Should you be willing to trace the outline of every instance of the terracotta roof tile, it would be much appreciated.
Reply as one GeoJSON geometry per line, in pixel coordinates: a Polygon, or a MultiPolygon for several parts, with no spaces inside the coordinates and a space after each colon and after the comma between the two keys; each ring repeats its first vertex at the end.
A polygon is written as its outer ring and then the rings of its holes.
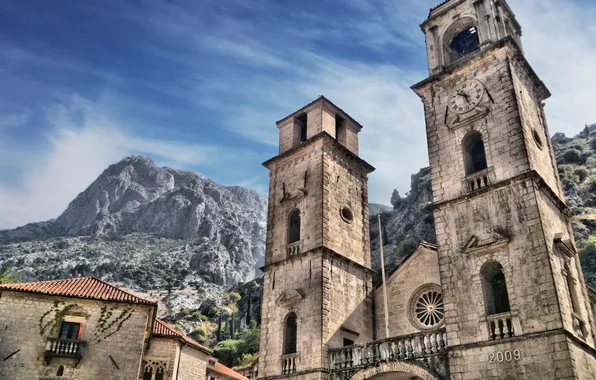
{"type": "Polygon", "coordinates": [[[212,356],[212,352],[210,349],[187,336],[183,333],[175,329],[171,326],[160,319],[156,319],[153,330],[153,335],[155,336],[176,339],[180,340],[187,344],[204,352],[212,356]]]}
{"type": "Polygon", "coordinates": [[[1,284],[0,289],[49,295],[73,297],[97,300],[152,305],[158,305],[155,302],[143,299],[116,287],[95,277],[90,276],[68,279],[34,282],[11,284],[1,284]]]}
{"type": "Polygon", "coordinates": [[[210,360],[215,361],[215,366],[209,365],[208,365],[207,369],[228,377],[239,380],[247,380],[249,379],[231,369],[228,367],[220,363],[214,358],[210,358],[210,360]]]}

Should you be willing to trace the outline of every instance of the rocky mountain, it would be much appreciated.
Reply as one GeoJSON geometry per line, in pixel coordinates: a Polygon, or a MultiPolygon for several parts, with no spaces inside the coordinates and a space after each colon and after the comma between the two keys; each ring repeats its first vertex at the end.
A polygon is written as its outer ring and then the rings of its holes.
{"type": "MultiPolygon", "coordinates": [[[[161,301],[166,319],[198,340],[212,345],[219,341],[220,350],[227,352],[242,343],[243,335],[259,336],[249,325],[260,320],[261,292],[262,285],[257,268],[263,262],[267,203],[265,196],[243,188],[222,186],[196,173],[157,167],[151,160],[141,157],[129,157],[111,166],[68,206],[67,210],[55,220],[30,224],[10,231],[0,231],[0,265],[6,265],[24,281],[67,277],[92,274],[161,301]]],[[[370,203],[372,262],[380,280],[379,233],[383,235],[386,270],[391,271],[423,240],[433,243],[435,239],[430,172],[428,167],[411,176],[411,191],[402,197],[396,190],[391,197],[391,206],[370,203]],[[378,227],[378,215],[381,215],[382,231],[378,227]]],[[[592,286],[596,286],[596,124],[587,127],[573,139],[557,133],[552,140],[567,201],[575,213],[573,224],[586,278],[592,286]]],[[[254,352],[237,349],[235,359],[254,352]]]]}
{"type": "Polygon", "coordinates": [[[89,187],[75,198],[58,218],[46,222],[29,224],[19,228],[0,232],[0,265],[6,265],[18,273],[22,281],[49,279],[92,274],[133,290],[149,293],[156,298],[161,299],[176,310],[189,305],[200,305],[196,293],[212,296],[238,283],[253,280],[264,260],[267,201],[264,195],[241,187],[220,185],[194,172],[157,167],[153,161],[145,157],[132,156],[108,167],[89,187]]]}
{"type": "MultiPolygon", "coordinates": [[[[573,138],[569,138],[560,133],[555,134],[552,139],[560,175],[567,203],[574,212],[573,225],[577,243],[582,255],[582,262],[586,280],[596,288],[596,124],[585,127],[583,131],[573,138]]],[[[432,209],[432,197],[430,173],[429,168],[424,168],[419,173],[412,176],[411,191],[402,198],[396,190],[391,198],[393,210],[381,212],[386,271],[391,271],[423,240],[432,243],[436,242],[432,209]]],[[[380,281],[379,233],[377,217],[371,217],[371,242],[373,267],[377,272],[375,280],[380,281]]]]}

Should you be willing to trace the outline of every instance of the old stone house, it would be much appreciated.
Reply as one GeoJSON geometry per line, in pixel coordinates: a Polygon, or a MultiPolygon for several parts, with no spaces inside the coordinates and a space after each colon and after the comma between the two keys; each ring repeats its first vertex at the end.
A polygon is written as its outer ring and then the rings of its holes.
{"type": "Polygon", "coordinates": [[[423,243],[387,278],[386,287],[373,287],[369,240],[368,175],[375,169],[359,156],[359,123],[323,96],[276,123],[279,131],[279,155],[263,163],[270,171],[269,201],[259,368],[260,379],[481,379],[521,380],[596,379],[594,293],[585,286],[570,221],[571,212],[565,203],[545,117],[544,102],[551,94],[528,63],[521,45],[521,27],[506,0],[447,0],[430,10],[429,18],[420,25],[426,37],[429,77],[412,87],[424,105],[433,194],[437,245],[423,243]]]}
{"type": "Polygon", "coordinates": [[[206,378],[207,362],[212,352],[204,346],[196,342],[157,318],[157,303],[143,299],[93,277],[85,277],[62,280],[0,285],[0,370],[0,380],[38,379],[109,380],[202,380],[206,378]]]}

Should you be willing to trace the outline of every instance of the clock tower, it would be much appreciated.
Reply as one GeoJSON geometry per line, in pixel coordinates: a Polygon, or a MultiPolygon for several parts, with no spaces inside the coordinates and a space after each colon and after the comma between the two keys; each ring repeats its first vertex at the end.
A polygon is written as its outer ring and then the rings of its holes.
{"type": "Polygon", "coordinates": [[[412,87],[424,104],[435,213],[436,229],[449,349],[451,379],[596,379],[596,365],[594,345],[594,320],[574,240],[569,209],[565,203],[545,116],[544,102],[551,94],[527,61],[521,45],[521,26],[505,0],[448,0],[431,10],[428,19],[420,26],[425,33],[430,77],[412,87]]]}

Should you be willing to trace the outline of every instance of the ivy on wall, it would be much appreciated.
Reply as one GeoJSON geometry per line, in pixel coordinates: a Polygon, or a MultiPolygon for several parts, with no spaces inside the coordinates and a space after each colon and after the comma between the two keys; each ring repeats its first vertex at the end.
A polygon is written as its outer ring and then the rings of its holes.
{"type": "Polygon", "coordinates": [[[120,331],[125,322],[130,319],[134,312],[134,309],[129,307],[123,310],[118,310],[118,308],[114,306],[109,308],[105,306],[102,307],[94,335],[95,339],[98,343],[120,331]]]}
{"type": "MultiPolygon", "coordinates": [[[[104,305],[100,311],[99,317],[93,333],[93,342],[98,343],[106,339],[120,331],[125,323],[132,317],[134,310],[131,306],[120,311],[116,306],[109,307],[104,305]]],[[[41,315],[39,322],[39,329],[41,337],[50,336],[57,336],[65,317],[70,314],[74,314],[75,310],[80,309],[80,306],[76,304],[67,304],[62,301],[55,301],[50,309],[41,315]]]]}
{"type": "Polygon", "coordinates": [[[54,301],[54,302],[50,310],[46,311],[40,318],[39,321],[40,335],[43,336],[50,335],[50,336],[58,334],[60,328],[65,316],[69,314],[72,310],[79,307],[77,304],[70,304],[66,305],[66,303],[62,301],[54,301]]]}

